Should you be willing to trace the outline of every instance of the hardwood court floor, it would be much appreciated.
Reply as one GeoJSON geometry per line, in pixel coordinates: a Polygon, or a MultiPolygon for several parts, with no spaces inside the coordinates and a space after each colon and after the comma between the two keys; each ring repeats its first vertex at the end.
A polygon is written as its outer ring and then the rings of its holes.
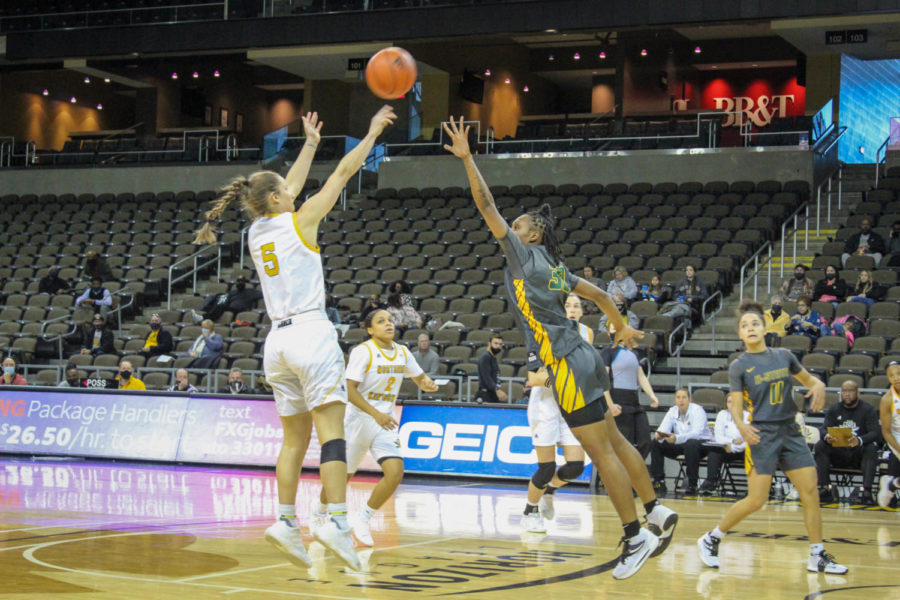
{"type": "MultiPolygon", "coordinates": [[[[309,571],[292,566],[261,537],[277,506],[273,472],[93,463],[1,460],[0,473],[0,597],[67,599],[271,598],[394,599],[447,596],[477,599],[544,598],[786,599],[863,600],[900,599],[900,512],[827,507],[823,511],[829,550],[851,569],[847,577],[806,573],[807,551],[800,507],[791,503],[772,505],[746,521],[722,543],[720,572],[701,567],[694,542],[730,506],[730,501],[685,499],[667,501],[682,517],[668,552],[650,562],[633,578],[617,582],[609,575],[621,530],[606,496],[590,496],[583,487],[557,494],[557,516],[546,537],[521,535],[518,523],[525,496],[521,487],[480,482],[406,483],[371,523],[377,548],[360,552],[367,567],[362,574],[348,572],[316,542],[309,549],[316,562],[309,571]]],[[[310,501],[320,492],[316,478],[305,479],[298,502],[301,523],[307,526],[310,501]]],[[[347,496],[351,512],[360,509],[373,485],[372,478],[352,483],[347,496]]]]}

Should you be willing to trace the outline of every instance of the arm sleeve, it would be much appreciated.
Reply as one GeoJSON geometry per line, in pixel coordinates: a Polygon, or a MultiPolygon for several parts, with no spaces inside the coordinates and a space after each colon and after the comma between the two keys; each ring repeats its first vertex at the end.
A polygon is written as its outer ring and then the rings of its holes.
{"type": "Polygon", "coordinates": [[[530,259],[529,252],[511,229],[507,226],[506,231],[506,235],[502,238],[498,239],[500,246],[506,257],[509,270],[513,277],[522,279],[525,275],[525,269],[530,259]]]}
{"type": "Polygon", "coordinates": [[[789,369],[792,375],[795,375],[803,371],[803,367],[799,361],[794,353],[789,350],[782,348],[782,352],[784,352],[787,357],[789,361],[789,369]]]}
{"type": "Polygon", "coordinates": [[[860,438],[863,444],[868,443],[877,442],[881,433],[878,413],[873,407],[865,414],[864,425],[865,433],[860,436],[860,438]]]}
{"type": "Polygon", "coordinates": [[[678,411],[677,407],[671,407],[666,413],[662,421],[657,429],[658,432],[665,433],[672,433],[674,417],[673,419],[673,411],[678,411]]]}
{"type": "Polygon", "coordinates": [[[112,305],[112,298],[111,294],[108,289],[103,288],[104,294],[102,299],[100,302],[101,305],[110,306],[112,305]]]}
{"type": "Polygon", "coordinates": [[[566,268],[566,282],[570,290],[574,290],[577,286],[581,278],[574,274],[566,268]]]}
{"type": "Polygon", "coordinates": [[[858,248],[859,242],[859,235],[857,234],[848,238],[845,243],[844,248],[845,253],[851,254],[858,248]]]}
{"type": "Polygon", "coordinates": [[[480,386],[484,389],[491,391],[496,390],[497,384],[493,374],[490,359],[486,351],[479,359],[478,364],[478,370],[480,386]]]}
{"type": "Polygon", "coordinates": [[[74,305],[78,305],[84,300],[88,298],[89,292],[90,289],[88,288],[77,298],[75,300],[74,305]]]}
{"type": "Polygon", "coordinates": [[[173,339],[169,331],[161,330],[158,337],[156,346],[151,347],[150,352],[151,355],[158,355],[165,354],[172,350],[173,344],[173,339]]]}
{"type": "Polygon", "coordinates": [[[224,340],[220,334],[214,334],[208,337],[205,343],[207,348],[214,353],[219,353],[223,350],[224,344],[224,340]]]}
{"type": "Polygon", "coordinates": [[[436,375],[439,373],[440,365],[440,359],[437,353],[430,354],[426,355],[427,362],[423,362],[423,368],[427,374],[432,375],[436,375]]]}
{"type": "Polygon", "coordinates": [[[371,353],[368,347],[364,344],[360,344],[351,351],[346,371],[346,378],[353,381],[359,382],[363,382],[368,369],[371,363],[371,353]]]}
{"type": "MultiPolygon", "coordinates": [[[[828,427],[834,427],[838,425],[835,411],[833,406],[826,411],[824,417],[822,425],[820,429],[820,434],[823,439],[828,432],[828,427]]],[[[834,406],[840,407],[840,404],[834,406]]]]}
{"type": "Polygon", "coordinates": [[[743,377],[742,379],[743,370],[739,360],[734,360],[729,368],[729,389],[730,393],[741,393],[744,391],[743,386],[743,377]]]}
{"type": "Polygon", "coordinates": [[[727,433],[726,428],[728,413],[728,409],[724,409],[719,411],[717,415],[714,427],[714,439],[716,443],[725,444],[730,443],[727,433]]]}
{"type": "Polygon", "coordinates": [[[635,298],[637,295],[637,286],[632,278],[628,277],[623,280],[624,286],[623,295],[625,298],[630,300],[635,298]]]}
{"type": "Polygon", "coordinates": [[[407,358],[406,363],[406,372],[405,374],[411,377],[416,377],[423,374],[425,372],[418,363],[410,350],[405,347],[401,349],[405,354],[407,358]]]}
{"type": "MultiPolygon", "coordinates": [[[[101,348],[104,353],[111,354],[116,352],[115,350],[114,337],[112,331],[105,330],[101,335],[101,348]]],[[[89,340],[86,345],[90,350],[90,347],[93,340],[89,340]]]]}

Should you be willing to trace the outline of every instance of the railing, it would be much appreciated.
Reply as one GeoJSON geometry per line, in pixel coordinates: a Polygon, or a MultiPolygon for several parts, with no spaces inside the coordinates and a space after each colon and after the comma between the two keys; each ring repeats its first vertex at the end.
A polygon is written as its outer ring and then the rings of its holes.
{"type": "Polygon", "coordinates": [[[805,238],[804,249],[808,249],[809,245],[809,209],[811,204],[807,201],[793,212],[781,225],[781,254],[780,277],[784,277],[785,253],[785,248],[787,244],[787,236],[790,235],[793,239],[793,264],[797,264],[797,238],[799,234],[799,213],[805,211],[804,222],[805,238]],[[791,230],[785,230],[790,222],[794,222],[791,230]]]}
{"type": "Polygon", "coordinates": [[[686,325],[683,320],[669,335],[667,342],[667,350],[670,357],[674,356],[676,360],[676,388],[681,387],[681,352],[688,338],[686,325]],[[676,337],[679,332],[683,332],[676,348],[673,344],[676,340],[676,337]]]}
{"type": "Polygon", "coordinates": [[[0,168],[11,166],[15,139],[11,136],[4,136],[0,138],[1,142],[0,143],[0,168]]]}
{"type": "MultiPolygon", "coordinates": [[[[469,374],[465,376],[458,376],[465,379],[465,392],[464,396],[458,389],[459,402],[473,402],[472,391],[473,389],[477,391],[479,387],[479,379],[478,375],[469,374]]],[[[526,378],[516,377],[501,377],[497,378],[502,382],[506,382],[507,404],[516,404],[518,399],[514,402],[512,392],[514,383],[519,383],[524,386],[527,382],[526,378]]],[[[435,378],[443,379],[449,377],[444,375],[440,375],[435,378]]]]}
{"type": "Polygon", "coordinates": [[[773,248],[771,242],[767,242],[757,250],[740,268],[739,295],[740,301],[743,301],[744,293],[744,287],[752,276],[753,280],[753,299],[757,300],[758,281],[758,277],[760,269],[760,263],[759,265],[760,256],[764,251],[768,251],[767,260],[768,267],[767,288],[767,293],[771,292],[772,266],[772,258],[773,248]],[[745,278],[746,271],[751,262],[754,265],[752,273],[745,278]]]}
{"type": "Polygon", "coordinates": [[[198,2],[191,4],[177,6],[132,8],[74,11],[25,15],[7,16],[0,18],[0,24],[5,31],[12,31],[10,24],[26,22],[39,24],[37,29],[52,29],[64,27],[58,21],[64,18],[82,18],[83,23],[66,23],[64,28],[83,27],[95,27],[111,25],[120,25],[145,24],[140,15],[149,15],[146,24],[154,24],[192,21],[197,19],[184,18],[193,12],[186,9],[223,7],[223,18],[227,18],[228,5],[227,1],[198,2]],[[152,16],[165,14],[167,20],[153,21],[152,16]],[[127,23],[117,22],[116,17],[128,15],[127,23]],[[179,19],[179,10],[182,15],[179,19]]]}
{"type": "Polygon", "coordinates": [[[716,335],[716,315],[722,310],[724,295],[718,290],[703,302],[701,308],[701,315],[704,323],[709,322],[711,326],[711,341],[712,345],[711,350],[711,354],[717,354],[716,346],[717,342],[716,335]],[[711,312],[707,312],[707,306],[718,297],[720,301],[716,305],[712,305],[715,307],[711,312]]]}
{"type": "MultiPolygon", "coordinates": [[[[878,186],[882,168],[881,169],[882,164],[886,164],[888,146],[891,140],[890,134],[881,145],[876,152],[875,165],[875,188],[879,187],[878,186]]],[[[0,165],[2,165],[2,160],[0,160],[0,165]]]]}
{"type": "Polygon", "coordinates": [[[172,288],[173,284],[193,275],[193,291],[196,292],[197,284],[197,273],[202,269],[216,262],[216,277],[218,282],[220,276],[221,268],[222,248],[221,244],[212,244],[204,246],[190,255],[182,258],[172,263],[168,269],[166,303],[167,301],[167,309],[171,309],[172,288]],[[181,264],[188,262],[193,260],[193,266],[189,269],[176,277],[173,277],[174,270],[181,264]],[[210,258],[203,263],[198,262],[202,254],[209,253],[211,249],[215,249],[215,256],[210,258]]]}
{"type": "Polygon", "coordinates": [[[840,210],[842,206],[842,181],[843,163],[838,162],[838,165],[831,172],[826,179],[817,186],[816,195],[816,235],[820,235],[821,207],[822,191],[823,187],[827,185],[827,189],[825,193],[827,197],[827,222],[831,222],[831,208],[832,204],[831,197],[836,193],[838,198],[837,209],[840,210]],[[832,191],[832,185],[835,173],[838,175],[838,188],[836,192],[832,191]]]}

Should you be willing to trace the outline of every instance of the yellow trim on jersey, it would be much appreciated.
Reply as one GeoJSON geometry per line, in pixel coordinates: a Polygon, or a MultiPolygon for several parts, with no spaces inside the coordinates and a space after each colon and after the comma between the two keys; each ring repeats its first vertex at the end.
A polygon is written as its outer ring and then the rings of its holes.
{"type": "Polygon", "coordinates": [[[379,352],[387,361],[392,362],[396,359],[399,351],[398,345],[394,342],[392,342],[392,348],[394,351],[394,356],[390,357],[385,353],[384,349],[373,340],[372,339],[372,343],[376,348],[379,352]]]}
{"type": "Polygon", "coordinates": [[[574,374],[568,365],[566,359],[562,358],[557,364],[553,365],[556,369],[554,373],[554,386],[558,403],[565,412],[571,413],[585,406],[584,397],[575,380],[574,374]]]}
{"type": "Polygon", "coordinates": [[[753,418],[753,403],[748,392],[745,388],[742,393],[743,393],[743,399],[749,413],[748,422],[752,422],[753,418]]]}
{"type": "Polygon", "coordinates": [[[751,446],[748,444],[745,449],[745,470],[748,475],[750,474],[754,467],[752,458],[751,453],[751,446]]]}
{"type": "Polygon", "coordinates": [[[310,250],[316,253],[320,253],[320,249],[318,245],[310,245],[304,237],[300,230],[299,225],[297,221],[297,214],[296,212],[292,214],[292,220],[295,229],[302,243],[310,250]]]}
{"type": "Polygon", "coordinates": [[[343,377],[339,375],[338,379],[334,385],[328,391],[324,396],[323,400],[325,399],[336,389],[343,379],[343,377]]]}
{"type": "Polygon", "coordinates": [[[517,305],[527,323],[533,332],[534,338],[539,346],[539,358],[546,366],[557,362],[552,352],[552,348],[549,337],[540,322],[535,318],[529,303],[526,297],[524,287],[524,280],[520,279],[513,281],[517,305]]]}
{"type": "Polygon", "coordinates": [[[366,341],[362,345],[366,348],[369,354],[369,360],[365,372],[368,373],[372,365],[373,360],[374,356],[370,347],[366,341]]]}

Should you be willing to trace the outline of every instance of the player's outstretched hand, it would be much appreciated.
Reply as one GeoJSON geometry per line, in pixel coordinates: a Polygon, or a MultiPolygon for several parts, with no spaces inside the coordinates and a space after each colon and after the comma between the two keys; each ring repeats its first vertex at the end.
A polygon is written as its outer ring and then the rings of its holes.
{"type": "Polygon", "coordinates": [[[623,344],[629,349],[634,348],[637,344],[637,340],[644,338],[644,333],[628,325],[627,325],[621,330],[616,333],[614,341],[616,345],[623,344]]]}
{"type": "Polygon", "coordinates": [[[419,387],[424,391],[429,393],[438,391],[439,387],[432,378],[426,375],[423,379],[419,387]]]}
{"type": "Polygon", "coordinates": [[[375,417],[375,419],[379,426],[386,430],[392,430],[396,428],[398,424],[395,420],[392,415],[384,413],[379,413],[379,415],[375,417]]]}
{"type": "Polygon", "coordinates": [[[385,105],[371,118],[369,132],[377,136],[381,134],[386,127],[391,124],[398,118],[394,111],[390,105],[385,105]]]}
{"type": "Polygon", "coordinates": [[[316,146],[319,144],[321,137],[320,133],[324,122],[319,122],[317,112],[310,112],[301,117],[306,138],[306,143],[316,146]]]}
{"type": "Polygon", "coordinates": [[[819,380],[804,396],[811,399],[809,403],[809,410],[812,412],[821,412],[824,407],[825,401],[825,385],[819,380]]]}
{"type": "Polygon", "coordinates": [[[464,159],[468,158],[471,154],[468,138],[470,126],[463,127],[464,117],[460,116],[458,123],[454,121],[452,116],[443,125],[444,130],[452,141],[452,145],[445,144],[444,148],[459,158],[464,159]]]}

